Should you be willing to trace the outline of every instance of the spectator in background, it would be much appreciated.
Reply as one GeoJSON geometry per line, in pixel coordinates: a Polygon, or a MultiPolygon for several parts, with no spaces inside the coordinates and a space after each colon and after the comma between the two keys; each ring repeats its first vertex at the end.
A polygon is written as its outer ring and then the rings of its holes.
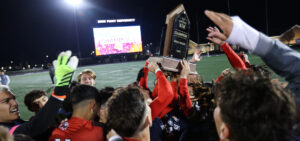
{"type": "Polygon", "coordinates": [[[90,69],[86,69],[82,71],[77,77],[77,79],[80,84],[84,84],[94,86],[95,84],[96,75],[95,72],[90,69]]]}
{"type": "Polygon", "coordinates": [[[25,95],[24,100],[25,105],[26,105],[29,110],[30,111],[35,113],[35,114],[40,111],[41,108],[47,103],[48,99],[48,98],[45,92],[41,90],[33,90],[31,91],[25,95]]]}
{"type": "Polygon", "coordinates": [[[55,71],[53,65],[52,66],[49,62],[49,64],[47,64],[49,72],[49,73],[51,80],[52,84],[55,84],[54,79],[55,75],[55,71]]]}
{"type": "Polygon", "coordinates": [[[10,82],[10,79],[8,75],[6,75],[4,70],[0,70],[0,76],[1,84],[3,85],[7,85],[8,86],[10,82]]]}

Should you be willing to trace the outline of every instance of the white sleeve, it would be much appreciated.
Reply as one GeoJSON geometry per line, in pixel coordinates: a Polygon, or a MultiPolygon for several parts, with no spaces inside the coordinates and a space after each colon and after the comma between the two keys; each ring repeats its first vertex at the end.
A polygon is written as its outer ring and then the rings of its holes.
{"type": "Polygon", "coordinates": [[[231,44],[239,45],[240,47],[248,50],[252,53],[255,49],[257,45],[259,38],[259,32],[255,29],[246,23],[241,19],[237,16],[232,16],[234,17],[231,17],[233,21],[233,28],[231,33],[226,41],[231,44]]]}

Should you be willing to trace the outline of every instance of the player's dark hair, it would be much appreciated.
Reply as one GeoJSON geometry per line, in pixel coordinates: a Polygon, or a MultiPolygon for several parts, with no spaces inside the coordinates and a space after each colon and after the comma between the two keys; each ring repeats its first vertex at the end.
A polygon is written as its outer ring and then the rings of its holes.
{"type": "Polygon", "coordinates": [[[112,96],[115,89],[112,87],[106,87],[102,89],[99,91],[99,96],[97,97],[96,98],[97,101],[102,105],[106,103],[108,99],[112,96]]]}
{"type": "Polygon", "coordinates": [[[107,106],[108,106],[108,110],[107,125],[116,131],[120,136],[125,137],[130,137],[134,136],[134,133],[137,132],[138,128],[142,121],[143,116],[146,109],[146,106],[144,97],[141,93],[137,87],[128,87],[116,89],[113,95],[108,101],[107,106]]]}
{"type": "Polygon", "coordinates": [[[297,108],[294,96],[290,91],[278,85],[271,84],[269,77],[260,72],[254,71],[239,71],[227,76],[215,85],[215,91],[217,104],[220,108],[220,112],[221,118],[229,127],[231,135],[230,136],[236,141],[264,141],[268,140],[287,141],[293,140],[295,129],[297,126],[297,120],[298,116],[297,112],[297,108]]]}
{"type": "Polygon", "coordinates": [[[72,105],[75,105],[80,102],[88,99],[96,99],[96,98],[99,94],[98,89],[92,86],[88,85],[80,85],[73,87],[70,94],[70,98],[72,105]]]}
{"type": "Polygon", "coordinates": [[[38,104],[33,102],[35,101],[35,100],[43,96],[47,96],[45,92],[41,90],[33,90],[31,91],[25,95],[24,100],[24,102],[28,109],[32,112],[38,112],[40,108],[38,104]]]}

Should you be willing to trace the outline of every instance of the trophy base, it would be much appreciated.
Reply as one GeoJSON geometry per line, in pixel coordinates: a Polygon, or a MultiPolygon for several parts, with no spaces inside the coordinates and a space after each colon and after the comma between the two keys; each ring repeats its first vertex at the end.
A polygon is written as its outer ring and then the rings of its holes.
{"type": "MultiPolygon", "coordinates": [[[[161,69],[167,71],[175,72],[179,73],[180,72],[182,68],[180,62],[183,60],[169,57],[150,57],[150,60],[152,60],[157,62],[161,65],[161,69]]],[[[196,64],[190,63],[189,62],[190,70],[190,74],[198,74],[196,70],[196,64]]]]}

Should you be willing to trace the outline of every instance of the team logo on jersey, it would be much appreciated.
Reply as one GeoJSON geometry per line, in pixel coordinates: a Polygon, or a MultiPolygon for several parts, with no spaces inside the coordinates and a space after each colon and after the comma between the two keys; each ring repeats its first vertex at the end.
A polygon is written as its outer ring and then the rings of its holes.
{"type": "Polygon", "coordinates": [[[65,130],[67,129],[69,125],[67,121],[66,121],[62,123],[61,123],[59,127],[60,129],[64,131],[65,130]]]}

